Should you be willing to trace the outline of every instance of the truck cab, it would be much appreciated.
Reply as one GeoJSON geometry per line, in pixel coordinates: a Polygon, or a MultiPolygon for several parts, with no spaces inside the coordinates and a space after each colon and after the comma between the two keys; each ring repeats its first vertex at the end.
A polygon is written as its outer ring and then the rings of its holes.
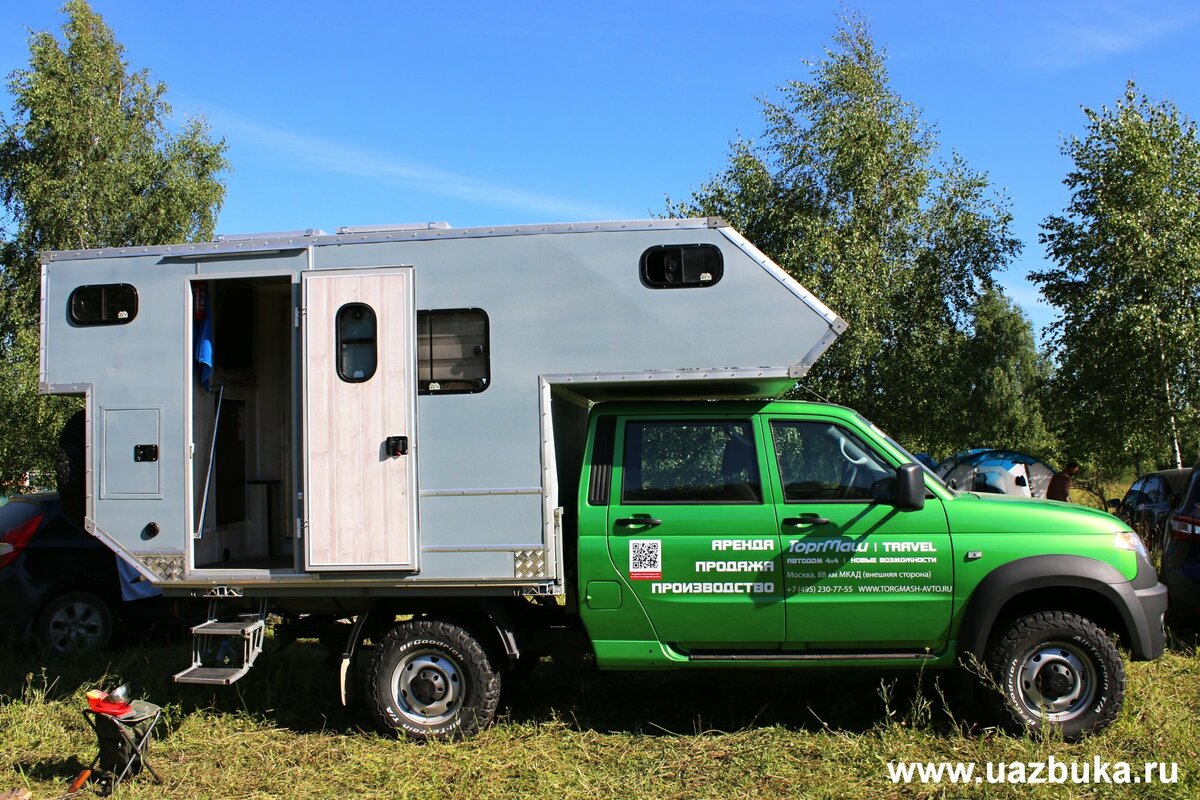
{"type": "Polygon", "coordinates": [[[594,408],[578,503],[580,615],[601,668],[806,667],[948,667],[976,658],[1010,681],[1009,709],[1032,728],[1047,721],[1071,735],[1104,724],[1120,703],[1112,688],[1123,681],[1123,667],[1108,632],[1119,635],[1135,658],[1155,658],[1162,652],[1165,597],[1137,537],[1109,514],[1063,503],[957,492],[922,467],[884,432],[850,409],[827,404],[776,402],[610,403],[594,408]]]}

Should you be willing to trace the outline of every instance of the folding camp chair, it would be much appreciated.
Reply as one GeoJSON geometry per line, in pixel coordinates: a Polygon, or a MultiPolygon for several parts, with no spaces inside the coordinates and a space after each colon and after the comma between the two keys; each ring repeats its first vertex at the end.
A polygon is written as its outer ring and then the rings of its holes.
{"type": "Polygon", "coordinates": [[[162,717],[162,710],[159,706],[140,700],[131,702],[130,712],[120,716],[87,708],[83,712],[85,719],[96,734],[98,745],[98,753],[90,768],[98,769],[113,775],[110,791],[115,791],[123,779],[138,774],[144,766],[151,774],[158,785],[164,783],[145,756],[154,729],[162,717]]]}

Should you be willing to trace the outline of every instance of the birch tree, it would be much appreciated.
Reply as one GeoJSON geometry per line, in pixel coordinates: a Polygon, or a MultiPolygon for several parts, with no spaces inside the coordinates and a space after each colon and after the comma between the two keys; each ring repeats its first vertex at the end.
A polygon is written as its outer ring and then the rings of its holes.
{"type": "Polygon", "coordinates": [[[1064,182],[1072,194],[1064,212],[1045,219],[1040,239],[1055,266],[1030,275],[1058,314],[1050,329],[1058,367],[1053,389],[1067,445],[1111,468],[1148,460],[1180,467],[1186,453],[1194,456],[1200,435],[1197,405],[1200,400],[1200,145],[1195,124],[1172,103],[1151,101],[1131,81],[1113,108],[1085,109],[1086,133],[1066,140],[1062,150],[1074,163],[1064,182]]]}
{"type": "Polygon", "coordinates": [[[726,167],[685,201],[668,205],[668,214],[723,216],[848,322],[849,327],[803,382],[821,396],[860,409],[910,447],[945,456],[975,442],[961,424],[968,395],[978,390],[962,363],[973,333],[974,307],[991,289],[994,274],[1018,254],[1021,245],[1012,234],[1008,199],[994,189],[986,176],[955,155],[940,160],[936,128],[890,85],[885,50],[873,40],[864,17],[853,15],[844,18],[823,58],[808,64],[809,76],[780,87],[777,98],[763,102],[765,130],[760,142],[736,140],[726,167]]]}
{"type": "Polygon", "coordinates": [[[0,364],[5,372],[0,391],[0,488],[19,483],[27,472],[50,472],[59,426],[75,406],[69,400],[37,396],[39,285],[39,252],[43,250],[158,244],[211,238],[225,189],[218,176],[226,169],[224,140],[213,140],[202,117],[185,121],[174,135],[166,130],[171,110],[165,99],[166,87],[143,69],[132,72],[112,31],[84,0],[67,1],[61,40],[49,31],[34,33],[29,41],[29,65],[10,74],[7,87],[14,100],[10,116],[0,115],[0,271],[0,364]]]}

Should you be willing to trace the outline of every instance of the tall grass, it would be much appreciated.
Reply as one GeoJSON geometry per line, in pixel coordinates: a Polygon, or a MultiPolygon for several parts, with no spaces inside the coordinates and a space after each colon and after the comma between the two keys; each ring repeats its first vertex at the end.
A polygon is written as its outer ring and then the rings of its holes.
{"type": "Polygon", "coordinates": [[[545,663],[520,685],[506,686],[501,716],[493,728],[466,742],[419,745],[374,732],[361,708],[344,709],[337,699],[335,670],[320,645],[303,642],[263,656],[247,678],[227,690],[173,685],[169,676],[189,661],[186,644],[146,644],[87,659],[49,663],[15,640],[0,641],[0,790],[27,786],[37,798],[57,797],[94,754],[93,735],[81,716],[86,689],[131,681],[136,692],[167,710],[150,758],[167,783],[159,788],[144,777],[122,786],[120,796],[130,798],[516,798],[829,798],[952,797],[994,797],[1196,797],[1200,792],[1200,651],[1193,636],[1178,640],[1160,661],[1130,665],[1126,711],[1107,732],[1074,745],[1015,736],[969,724],[964,701],[946,695],[953,676],[854,672],[593,673],[569,678],[545,663]],[[1055,759],[1178,762],[1181,783],[1170,786],[983,786],[891,784],[886,767],[889,761],[1029,761],[1055,759]]]}

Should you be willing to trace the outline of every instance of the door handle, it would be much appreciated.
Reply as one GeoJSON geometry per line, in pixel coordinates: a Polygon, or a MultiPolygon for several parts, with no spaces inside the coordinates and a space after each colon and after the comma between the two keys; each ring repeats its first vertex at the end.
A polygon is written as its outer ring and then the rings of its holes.
{"type": "Polygon", "coordinates": [[[637,526],[654,527],[661,525],[662,521],[659,519],[650,517],[649,515],[635,515],[634,517],[617,519],[614,524],[621,527],[633,527],[637,526]]]}
{"type": "Polygon", "coordinates": [[[797,517],[784,518],[781,525],[788,526],[819,525],[828,524],[831,520],[814,514],[810,514],[797,517]]]}

